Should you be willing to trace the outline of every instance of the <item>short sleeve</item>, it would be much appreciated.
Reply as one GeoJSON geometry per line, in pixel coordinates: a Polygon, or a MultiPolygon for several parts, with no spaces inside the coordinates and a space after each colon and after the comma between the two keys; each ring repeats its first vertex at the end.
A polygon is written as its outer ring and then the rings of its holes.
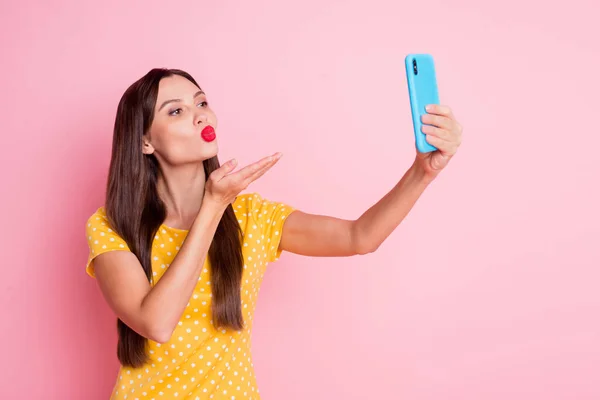
{"type": "Polygon", "coordinates": [[[110,228],[104,209],[101,207],[88,219],[86,227],[86,235],[89,248],[89,254],[86,267],[86,273],[92,277],[95,277],[93,262],[94,258],[101,254],[111,251],[130,251],[126,242],[110,228]]]}
{"type": "Polygon", "coordinates": [[[277,261],[281,255],[282,251],[279,247],[282,237],[284,224],[288,216],[297,209],[289,205],[281,202],[268,200],[264,198],[258,193],[253,193],[247,197],[249,214],[254,222],[260,229],[261,233],[261,237],[265,242],[265,249],[267,256],[267,261],[272,262],[277,261]]]}

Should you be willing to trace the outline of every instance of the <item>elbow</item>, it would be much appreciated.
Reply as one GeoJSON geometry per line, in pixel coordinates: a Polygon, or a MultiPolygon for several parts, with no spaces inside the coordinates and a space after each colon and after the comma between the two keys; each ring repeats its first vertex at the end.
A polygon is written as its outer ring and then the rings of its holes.
{"type": "Polygon", "coordinates": [[[380,246],[376,245],[368,244],[362,244],[364,245],[357,246],[356,254],[360,255],[364,255],[375,252],[378,248],[380,246]]]}
{"type": "Polygon", "coordinates": [[[167,343],[170,339],[172,335],[172,332],[169,332],[165,330],[159,331],[161,330],[156,330],[158,331],[151,331],[146,337],[151,340],[158,343],[162,344],[167,343]]]}
{"type": "Polygon", "coordinates": [[[159,324],[155,324],[153,325],[147,326],[146,333],[145,337],[148,339],[158,343],[163,344],[167,342],[171,339],[174,329],[165,328],[164,326],[155,326],[159,324]]]}
{"type": "Polygon", "coordinates": [[[149,339],[155,342],[162,344],[166,343],[170,340],[171,336],[170,334],[165,334],[157,333],[159,334],[152,335],[149,339]]]}
{"type": "Polygon", "coordinates": [[[368,235],[363,234],[360,230],[357,223],[355,223],[352,230],[351,239],[353,251],[354,254],[359,255],[364,255],[375,252],[379,248],[379,244],[374,242],[369,239],[368,235]]]}
{"type": "Polygon", "coordinates": [[[139,314],[140,319],[137,321],[141,324],[137,327],[141,329],[138,332],[147,339],[162,344],[168,342],[171,338],[175,330],[178,321],[174,324],[168,323],[165,319],[160,317],[160,313],[148,308],[143,301],[140,307],[139,314]]]}

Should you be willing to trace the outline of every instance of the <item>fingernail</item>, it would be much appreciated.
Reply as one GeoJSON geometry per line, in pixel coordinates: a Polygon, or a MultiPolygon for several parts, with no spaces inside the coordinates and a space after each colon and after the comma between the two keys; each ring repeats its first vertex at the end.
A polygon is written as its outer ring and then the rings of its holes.
{"type": "Polygon", "coordinates": [[[427,111],[431,111],[433,108],[433,106],[431,105],[427,105],[426,108],[427,111]]]}
{"type": "Polygon", "coordinates": [[[237,164],[237,160],[236,159],[232,159],[231,162],[232,165],[236,165],[237,164]]]}

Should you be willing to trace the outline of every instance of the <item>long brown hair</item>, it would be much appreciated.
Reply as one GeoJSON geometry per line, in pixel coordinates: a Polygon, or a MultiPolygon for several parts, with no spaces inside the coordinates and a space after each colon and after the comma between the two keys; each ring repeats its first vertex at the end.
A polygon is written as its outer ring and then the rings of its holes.
{"type": "MultiPolygon", "coordinates": [[[[126,241],[130,249],[138,258],[149,282],[153,284],[151,261],[151,247],[156,233],[166,217],[166,208],[157,191],[157,183],[161,168],[155,155],[142,154],[143,135],[148,132],[153,120],[159,85],[161,78],[179,75],[199,86],[192,76],[182,70],[157,68],[151,70],[127,89],[120,100],[116,115],[106,195],[105,211],[112,229],[126,241]]],[[[229,204],[221,219],[208,252],[211,267],[212,309],[212,318],[215,327],[241,330],[244,325],[240,293],[243,264],[241,241],[241,230],[232,206],[229,204]]],[[[148,361],[147,340],[118,319],[117,328],[119,337],[117,352],[118,358],[123,366],[140,367],[148,361]]],[[[206,177],[220,166],[217,155],[203,162],[206,177]]]]}

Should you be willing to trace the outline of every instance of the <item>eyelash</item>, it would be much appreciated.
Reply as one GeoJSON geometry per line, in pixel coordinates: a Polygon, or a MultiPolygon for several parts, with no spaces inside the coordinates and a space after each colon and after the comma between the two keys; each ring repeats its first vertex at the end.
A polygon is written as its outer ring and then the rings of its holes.
{"type": "MultiPolygon", "coordinates": [[[[181,110],[181,108],[176,108],[178,109],[170,110],[168,114],[172,116],[176,116],[173,113],[176,111],[181,110]]],[[[203,101],[198,104],[206,104],[206,106],[208,106],[208,102],[207,101],[203,101]]],[[[178,113],[177,115],[179,115],[178,113]]]]}

